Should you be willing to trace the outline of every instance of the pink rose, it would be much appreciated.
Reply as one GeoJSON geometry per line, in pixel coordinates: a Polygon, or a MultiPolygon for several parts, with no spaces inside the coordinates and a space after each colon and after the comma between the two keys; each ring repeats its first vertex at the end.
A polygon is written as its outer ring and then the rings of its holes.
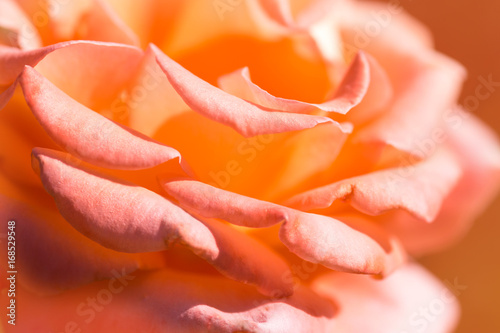
{"type": "Polygon", "coordinates": [[[428,31],[405,14],[396,1],[390,5],[344,0],[214,0],[163,1],[101,0],[1,0],[0,11],[0,124],[4,142],[0,150],[1,216],[3,227],[1,268],[9,274],[3,283],[7,320],[1,322],[6,332],[281,332],[449,332],[454,328],[459,312],[454,292],[408,258],[442,249],[460,237],[495,194],[500,180],[500,150],[496,137],[478,119],[455,104],[466,72],[459,64],[434,50],[428,31]],[[430,322],[418,309],[433,309],[438,302],[442,309],[430,322]]]}

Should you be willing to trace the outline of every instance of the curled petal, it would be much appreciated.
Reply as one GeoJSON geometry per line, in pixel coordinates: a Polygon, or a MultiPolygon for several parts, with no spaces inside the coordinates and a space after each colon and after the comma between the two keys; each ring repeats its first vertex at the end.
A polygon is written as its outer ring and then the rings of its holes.
{"type": "Polygon", "coordinates": [[[400,245],[393,237],[374,225],[358,224],[360,231],[345,224],[334,218],[301,212],[274,204],[243,196],[192,180],[159,180],[167,193],[176,199],[182,207],[191,212],[207,217],[223,219],[233,224],[256,228],[268,227],[282,222],[280,233],[280,239],[289,249],[303,259],[320,264],[333,269],[358,273],[386,275],[405,260],[404,251],[400,245]],[[363,230],[370,230],[366,235],[363,230]],[[367,236],[372,233],[375,237],[367,236]]]}
{"type": "Polygon", "coordinates": [[[297,195],[288,200],[285,204],[300,210],[310,210],[328,208],[337,200],[347,201],[355,208],[366,214],[373,215],[379,215],[393,209],[404,209],[418,218],[431,223],[439,212],[442,202],[452,190],[460,178],[462,173],[459,163],[451,153],[444,151],[439,151],[428,159],[415,165],[405,166],[375,172],[349,179],[344,180],[297,195]]]}
{"type": "Polygon", "coordinates": [[[370,71],[367,58],[363,53],[359,53],[354,59],[343,80],[332,98],[325,102],[320,104],[308,103],[299,101],[276,97],[267,92],[251,81],[248,68],[244,68],[222,77],[218,81],[222,89],[234,95],[270,109],[289,112],[300,113],[308,113],[318,109],[324,111],[346,114],[350,109],[359,104],[366,92],[370,81],[370,71]]]}
{"type": "Polygon", "coordinates": [[[399,85],[395,95],[396,97],[390,109],[369,125],[359,131],[353,140],[364,144],[377,143],[387,144],[400,150],[421,158],[428,156],[431,152],[422,150],[419,143],[425,139],[431,138],[436,127],[440,126],[445,111],[454,106],[455,102],[458,97],[465,74],[463,67],[446,57],[433,53],[425,54],[420,58],[408,58],[402,57],[405,61],[400,60],[402,66],[406,66],[406,79],[399,85]]]}
{"type": "Polygon", "coordinates": [[[104,0],[94,0],[92,5],[84,15],[79,25],[79,29],[85,31],[79,39],[103,41],[108,42],[113,42],[127,44],[136,46],[140,45],[139,39],[132,31],[118,16],[104,0]]]}
{"type": "Polygon", "coordinates": [[[394,94],[392,84],[385,70],[373,56],[366,54],[367,59],[370,67],[370,80],[368,88],[365,95],[358,105],[353,108],[347,115],[347,120],[356,124],[363,123],[379,115],[387,108],[394,97],[394,94]]]}
{"type": "MultiPolygon", "coordinates": [[[[145,257],[139,255],[122,253],[107,249],[83,236],[66,223],[59,215],[46,209],[38,208],[26,209],[26,203],[0,194],[0,218],[4,221],[2,225],[2,233],[7,234],[7,221],[15,221],[16,259],[16,265],[22,269],[22,274],[19,274],[19,281],[21,286],[37,294],[47,294],[58,293],[68,289],[73,289],[94,281],[113,277],[113,271],[123,271],[128,274],[139,268],[159,266],[158,262],[144,261],[145,257]]],[[[7,244],[1,239],[3,251],[7,249],[7,244]]]]}
{"type": "Polygon", "coordinates": [[[231,127],[244,136],[250,137],[262,134],[279,133],[311,128],[321,123],[332,122],[345,131],[350,131],[329,118],[325,117],[270,111],[235,97],[213,86],[192,74],[160,51],[156,46],[150,45],[157,58],[158,63],[168,78],[171,84],[184,101],[195,111],[211,119],[231,127]]]}
{"type": "MultiPolygon", "coordinates": [[[[24,50],[33,49],[40,47],[42,43],[39,35],[35,28],[23,11],[15,1],[11,0],[4,0],[0,2],[0,45],[5,45],[19,48],[24,50]]],[[[2,51],[0,48],[0,54],[2,51]]]]}
{"type": "Polygon", "coordinates": [[[153,167],[175,158],[180,158],[180,154],[174,149],[153,141],[137,132],[126,128],[96,113],[75,101],[57,88],[32,68],[27,67],[21,76],[20,82],[27,102],[38,121],[55,142],[76,156],[86,161],[103,167],[123,169],[139,169],[153,167]]]}
{"type": "Polygon", "coordinates": [[[455,296],[460,294],[465,287],[456,278],[452,283],[446,280],[446,285],[437,280],[421,267],[416,264],[411,263],[402,267],[384,280],[377,280],[362,276],[355,276],[341,273],[324,275],[313,282],[312,289],[324,297],[339,302],[341,308],[331,332],[358,332],[391,333],[415,332],[415,328],[423,329],[427,332],[434,333],[452,332],[458,322],[460,310],[458,301],[455,296]],[[440,313],[429,320],[428,313],[440,313]]]}
{"type": "Polygon", "coordinates": [[[401,239],[408,251],[415,255],[420,255],[439,251],[460,239],[470,227],[472,223],[491,201],[497,192],[500,185],[500,145],[498,139],[494,133],[474,115],[459,111],[448,114],[446,120],[447,145],[454,151],[459,161],[463,173],[457,184],[444,201],[439,214],[433,223],[429,224],[417,223],[411,216],[401,213],[386,218],[380,222],[388,230],[396,234],[401,239]]]}
{"type": "Polygon", "coordinates": [[[144,188],[125,182],[102,177],[75,166],[69,155],[42,149],[34,149],[33,154],[33,167],[39,174],[46,189],[54,198],[60,212],[65,219],[84,235],[106,247],[123,252],[146,252],[163,250],[176,243],[185,245],[196,254],[210,263],[227,276],[255,285],[264,293],[271,294],[278,291],[283,295],[289,295],[292,291],[292,285],[281,282],[281,276],[289,271],[287,265],[276,255],[263,246],[243,234],[230,229],[226,226],[208,222],[203,223],[161,196],[144,188]]]}

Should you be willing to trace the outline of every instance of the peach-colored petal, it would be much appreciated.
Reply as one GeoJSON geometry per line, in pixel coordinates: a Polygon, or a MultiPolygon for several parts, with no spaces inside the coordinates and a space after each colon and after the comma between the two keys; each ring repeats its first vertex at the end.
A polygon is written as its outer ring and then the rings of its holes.
{"type": "Polygon", "coordinates": [[[407,165],[397,168],[383,170],[344,180],[299,194],[286,201],[287,206],[306,211],[330,207],[337,200],[346,201],[355,208],[368,215],[379,215],[393,209],[404,209],[416,217],[431,223],[438,214],[443,201],[453,189],[462,174],[461,168],[455,157],[449,152],[440,150],[428,159],[415,165],[407,165]]]}
{"type": "Polygon", "coordinates": [[[425,50],[433,49],[433,42],[431,33],[423,24],[404,12],[403,8],[400,4],[392,3],[388,4],[375,2],[363,1],[339,1],[336,10],[340,13],[331,18],[337,20],[344,40],[344,50],[348,53],[358,49],[363,49],[375,56],[380,62],[384,64],[384,68],[392,67],[393,70],[397,70],[402,67],[394,66],[385,66],[386,62],[390,64],[390,53],[407,54],[417,54],[425,50]],[[374,31],[371,21],[381,27],[378,31],[374,31]]]}
{"type": "Polygon", "coordinates": [[[36,65],[28,64],[35,69],[60,89],[77,101],[94,110],[105,110],[114,112],[112,107],[124,87],[134,75],[143,56],[142,50],[132,46],[121,44],[102,42],[88,42],[82,41],[58,49],[57,52],[52,52],[36,65]]]}
{"type": "Polygon", "coordinates": [[[188,180],[179,180],[169,181],[161,179],[161,183],[169,195],[175,198],[183,208],[202,216],[222,219],[233,224],[256,228],[268,227],[281,222],[280,239],[293,253],[306,260],[320,264],[333,269],[358,273],[386,275],[405,260],[404,251],[396,240],[375,226],[368,227],[364,224],[357,224],[361,229],[370,231],[374,235],[374,239],[362,232],[352,228],[338,220],[330,217],[305,213],[274,204],[246,197],[227,191],[222,190],[200,182],[188,180]]]}
{"type": "Polygon", "coordinates": [[[148,136],[153,136],[156,132],[165,122],[190,110],[189,106],[185,103],[169,82],[167,78],[157,63],[154,53],[148,48],[136,75],[129,85],[123,100],[117,107],[123,109],[123,115],[128,115],[129,126],[134,129],[148,136]]]}
{"type": "MultiPolygon", "coordinates": [[[[139,255],[121,253],[107,249],[81,235],[64,221],[59,215],[44,208],[36,208],[32,206],[28,209],[25,202],[14,200],[0,193],[0,217],[2,221],[2,233],[7,234],[7,221],[15,221],[16,266],[19,273],[19,282],[22,287],[28,289],[37,294],[48,294],[61,292],[67,289],[75,288],[94,281],[113,277],[113,271],[123,271],[129,273],[139,268],[147,268],[159,264],[150,261],[144,262],[139,255]]],[[[2,254],[7,248],[6,240],[0,238],[2,245],[2,254]]],[[[7,268],[7,261],[0,263],[4,271],[13,270],[7,268]]]]}
{"type": "Polygon", "coordinates": [[[182,67],[160,51],[156,46],[151,46],[157,58],[158,63],[174,88],[188,105],[195,111],[200,113],[211,119],[231,127],[247,138],[261,134],[278,133],[311,128],[321,123],[330,122],[336,124],[344,131],[350,131],[329,118],[325,117],[269,111],[226,93],[219,89],[200,79],[182,67]]]}
{"type": "Polygon", "coordinates": [[[92,6],[89,9],[83,16],[77,28],[78,39],[93,40],[98,41],[122,43],[136,46],[140,46],[140,42],[138,38],[130,28],[124,23],[107,3],[102,0],[93,0],[92,6]]]}
{"type": "Polygon", "coordinates": [[[70,41],[56,44],[34,50],[24,51],[14,48],[0,46],[0,85],[11,84],[21,73],[26,65],[37,68],[35,69],[70,96],[88,107],[95,109],[111,108],[118,94],[134,73],[143,55],[142,51],[136,48],[121,44],[87,41],[70,41]],[[82,84],[86,86],[82,90],[82,84]]]}
{"type": "Polygon", "coordinates": [[[181,274],[165,270],[149,274],[130,274],[123,277],[92,284],[84,288],[66,293],[58,297],[49,298],[33,297],[22,290],[18,298],[25,300],[19,303],[19,313],[29,313],[30,317],[16,323],[16,330],[24,332],[60,332],[71,323],[83,333],[121,332],[125,333],[148,332],[193,333],[277,332],[281,333],[310,332],[327,333],[336,317],[336,309],[332,301],[321,298],[306,287],[300,286],[295,294],[289,298],[271,299],[263,297],[247,286],[225,279],[214,277],[197,276],[193,274],[181,274]],[[88,302],[94,300],[94,305],[88,302]]]}
{"type": "Polygon", "coordinates": [[[38,33],[36,29],[16,2],[12,0],[4,0],[0,2],[0,44],[14,47],[18,47],[25,50],[38,48],[42,44],[38,33]]]}
{"type": "Polygon", "coordinates": [[[249,36],[264,40],[274,40],[284,35],[290,29],[286,26],[290,23],[290,16],[286,8],[286,1],[278,0],[263,1],[257,0],[228,2],[219,0],[211,1],[185,0],[182,8],[177,13],[173,27],[176,32],[172,37],[163,44],[159,45],[162,50],[172,55],[181,54],[207,41],[226,35],[232,35],[249,36]]]}
{"type": "Polygon", "coordinates": [[[312,289],[324,297],[340,304],[339,312],[335,319],[335,323],[330,332],[359,332],[382,333],[423,332],[435,333],[452,332],[458,322],[460,310],[458,302],[455,296],[460,294],[466,286],[462,285],[459,279],[454,279],[453,284],[449,282],[445,284],[456,289],[450,289],[416,264],[412,263],[402,267],[384,280],[371,279],[365,276],[357,276],[341,273],[332,273],[319,278],[312,284],[312,289]]]}
{"type": "Polygon", "coordinates": [[[46,189],[54,198],[60,212],[65,219],[84,235],[106,247],[123,252],[146,252],[163,250],[176,243],[184,245],[206,260],[227,276],[255,285],[264,293],[269,294],[278,291],[285,295],[292,293],[292,285],[281,282],[281,276],[288,272],[288,267],[279,257],[257,242],[244,235],[221,224],[209,222],[203,223],[158,194],[132,184],[99,176],[92,172],[76,167],[69,155],[44,149],[36,148],[33,153],[33,167],[39,174],[46,189]]]}
{"type": "Polygon", "coordinates": [[[433,152],[422,151],[419,145],[420,141],[432,137],[433,130],[440,125],[444,113],[456,103],[465,74],[462,67],[450,59],[435,53],[425,54],[419,58],[413,57],[409,58],[401,57],[400,63],[405,69],[401,77],[405,85],[399,85],[392,105],[389,110],[368,126],[363,129],[352,139],[363,144],[376,143],[388,144],[398,149],[422,158],[433,152]]]}
{"type": "Polygon", "coordinates": [[[174,149],[156,142],[132,130],[121,126],[78,103],[57,88],[31,67],[27,67],[21,76],[20,82],[27,102],[36,118],[55,142],[76,156],[90,163],[109,168],[128,169],[139,169],[153,167],[175,158],[180,158],[180,154],[174,149]]]}
{"type": "Polygon", "coordinates": [[[224,76],[219,79],[219,84],[224,91],[262,106],[274,110],[298,113],[309,113],[317,109],[325,111],[346,114],[350,109],[359,104],[367,91],[370,79],[370,71],[368,61],[366,57],[363,53],[359,53],[352,62],[343,80],[332,98],[325,102],[320,104],[309,103],[276,97],[270,94],[251,81],[248,68],[244,68],[224,76]]]}
{"type": "Polygon", "coordinates": [[[18,81],[17,80],[12,83],[12,84],[2,88],[0,91],[0,111],[2,110],[12,97],[16,89],[18,81]]]}
{"type": "Polygon", "coordinates": [[[404,214],[399,214],[381,221],[386,228],[398,235],[409,251],[416,255],[420,255],[441,250],[460,239],[470,227],[472,223],[491,201],[495,195],[500,185],[500,144],[495,134],[477,118],[473,115],[459,111],[448,114],[445,122],[448,139],[447,143],[455,152],[460,161],[463,174],[457,185],[444,201],[441,211],[434,222],[430,224],[417,223],[412,217],[404,214]]]}
{"type": "Polygon", "coordinates": [[[406,259],[405,250],[398,240],[394,237],[375,225],[368,222],[355,224],[352,227],[338,219],[326,216],[298,212],[283,225],[280,230],[280,240],[296,255],[311,262],[318,263],[332,269],[345,272],[386,276],[400,266],[406,259]]]}
{"type": "Polygon", "coordinates": [[[366,55],[370,68],[370,80],[368,88],[365,95],[358,105],[351,109],[347,115],[347,120],[356,124],[363,123],[372,119],[380,114],[389,106],[394,96],[392,84],[385,70],[378,62],[375,58],[368,54],[366,55]]]}
{"type": "Polygon", "coordinates": [[[25,65],[34,66],[50,53],[60,48],[62,48],[78,42],[76,41],[71,41],[32,50],[22,51],[16,48],[10,47],[0,46],[0,84],[3,85],[11,84],[24,69],[25,65]]]}

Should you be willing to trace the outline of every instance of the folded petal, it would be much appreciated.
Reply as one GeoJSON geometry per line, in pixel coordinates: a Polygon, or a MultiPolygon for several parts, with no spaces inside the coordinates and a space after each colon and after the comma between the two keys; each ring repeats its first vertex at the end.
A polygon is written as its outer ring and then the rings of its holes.
{"type": "Polygon", "coordinates": [[[158,194],[130,183],[102,177],[88,170],[77,168],[69,155],[44,149],[35,149],[33,153],[33,166],[41,178],[45,188],[53,197],[62,216],[82,234],[108,248],[124,252],[146,252],[163,250],[174,244],[181,244],[186,246],[197,255],[206,260],[227,276],[255,285],[264,293],[271,294],[277,291],[285,295],[292,293],[292,286],[282,282],[281,275],[288,272],[288,267],[278,256],[262,245],[243,234],[230,229],[230,227],[208,221],[203,223],[158,194]]]}
{"type": "Polygon", "coordinates": [[[149,274],[131,274],[98,283],[52,298],[35,297],[24,292],[18,296],[24,302],[19,302],[19,313],[30,313],[30,317],[16,323],[16,329],[27,332],[44,331],[60,331],[71,325],[85,332],[101,333],[108,332],[163,332],[182,333],[209,332],[213,333],[258,332],[296,333],[311,331],[322,333],[329,332],[336,315],[336,310],[332,301],[323,299],[305,287],[299,287],[294,295],[285,299],[270,299],[263,297],[247,286],[226,279],[175,273],[167,270],[149,274]]]}
{"type": "Polygon", "coordinates": [[[359,131],[353,141],[365,144],[384,144],[389,145],[397,149],[421,158],[428,156],[433,152],[422,150],[419,143],[432,136],[435,128],[440,126],[444,113],[456,103],[465,75],[463,68],[452,60],[435,53],[424,54],[421,58],[401,56],[399,61],[405,73],[400,73],[400,78],[404,83],[394,85],[396,90],[395,97],[392,106],[375,121],[359,131]]]}
{"type": "Polygon", "coordinates": [[[250,137],[262,134],[279,133],[311,128],[321,123],[331,122],[342,128],[342,126],[329,118],[325,117],[270,111],[250,103],[224,92],[195,76],[164,54],[152,44],[151,47],[157,58],[158,63],[168,78],[171,84],[184,101],[195,111],[211,119],[231,127],[244,136],[250,137]]]}
{"type": "Polygon", "coordinates": [[[180,206],[193,213],[212,218],[219,218],[233,224],[255,228],[268,227],[282,222],[280,233],[280,239],[291,251],[300,257],[314,263],[319,263],[332,269],[358,273],[386,275],[406,259],[401,246],[393,237],[374,225],[356,222],[353,228],[336,219],[330,217],[305,213],[274,204],[225,191],[200,182],[189,180],[169,180],[161,179],[161,183],[169,195],[179,202],[180,206]]]}
{"type": "Polygon", "coordinates": [[[289,29],[285,26],[290,24],[291,18],[286,1],[277,0],[265,1],[256,0],[244,1],[234,1],[230,2],[218,0],[214,1],[205,1],[189,0],[184,2],[174,19],[162,17],[162,19],[174,21],[172,28],[177,32],[162,44],[158,44],[160,48],[169,54],[181,54],[209,40],[213,40],[223,36],[231,35],[250,36],[254,38],[266,40],[276,39],[284,35],[289,29]]]}
{"type": "Polygon", "coordinates": [[[22,72],[26,65],[33,67],[45,77],[70,96],[88,107],[96,110],[107,109],[113,111],[112,107],[122,89],[134,73],[143,55],[142,51],[136,48],[121,44],[87,41],[68,41],[33,50],[23,51],[13,48],[2,47],[0,54],[0,85],[12,84],[22,72]]]}
{"type": "Polygon", "coordinates": [[[346,114],[350,109],[359,104],[367,91],[370,79],[370,71],[368,61],[366,57],[363,53],[359,53],[352,62],[342,81],[331,99],[321,104],[308,103],[299,101],[276,97],[272,95],[251,81],[248,67],[219,78],[219,84],[224,91],[254,103],[270,109],[298,113],[310,113],[315,110],[319,110],[346,114]]]}
{"type": "MultiPolygon", "coordinates": [[[[7,234],[7,221],[15,221],[15,239],[16,253],[15,268],[20,271],[19,278],[20,286],[31,291],[36,294],[47,294],[58,293],[68,289],[73,289],[92,282],[113,277],[113,271],[122,271],[130,273],[140,268],[156,267],[161,266],[161,261],[155,260],[153,256],[144,256],[133,254],[126,254],[107,249],[81,235],[64,221],[56,212],[46,208],[31,206],[27,208],[28,204],[0,194],[0,217],[2,221],[2,233],[7,234]]],[[[2,254],[7,248],[7,239],[0,239],[2,246],[2,254]]],[[[5,260],[1,265],[5,271],[14,269],[7,269],[5,260]]]]}
{"type": "MultiPolygon", "coordinates": [[[[460,294],[460,289],[449,289],[417,264],[411,263],[402,267],[384,280],[378,280],[363,276],[357,276],[341,273],[328,274],[317,279],[312,285],[312,289],[322,296],[338,303],[340,308],[331,332],[360,332],[383,333],[421,332],[437,333],[452,332],[457,324],[459,318],[460,308],[455,296],[460,294]]],[[[463,288],[456,278],[453,283],[458,283],[458,288],[463,288]]],[[[448,281],[447,285],[451,285],[448,281]]]]}
{"type": "Polygon", "coordinates": [[[92,4],[84,14],[76,30],[79,39],[119,43],[137,46],[140,46],[140,42],[138,38],[134,33],[119,17],[113,10],[110,5],[103,0],[93,0],[92,4]]]}
{"type": "Polygon", "coordinates": [[[460,165],[452,153],[441,149],[428,159],[414,165],[405,165],[398,168],[387,169],[344,180],[297,195],[287,201],[285,205],[301,210],[310,210],[328,208],[337,200],[345,201],[358,210],[369,215],[379,215],[393,209],[403,209],[420,219],[431,223],[439,212],[442,203],[460,179],[462,172],[460,165]]]}
{"type": "Polygon", "coordinates": [[[128,115],[129,126],[134,129],[148,136],[153,136],[164,123],[190,110],[189,106],[185,103],[169,82],[167,78],[157,63],[154,53],[148,48],[135,77],[131,81],[126,90],[124,98],[116,108],[117,110],[121,107],[123,115],[128,115]]]}
{"type": "Polygon", "coordinates": [[[72,99],[52,84],[31,67],[27,67],[21,76],[20,82],[27,102],[35,116],[45,130],[55,142],[77,157],[90,163],[109,168],[130,169],[150,168],[175,158],[180,158],[180,154],[174,149],[156,142],[132,130],[119,125],[80,104],[72,99]]]}

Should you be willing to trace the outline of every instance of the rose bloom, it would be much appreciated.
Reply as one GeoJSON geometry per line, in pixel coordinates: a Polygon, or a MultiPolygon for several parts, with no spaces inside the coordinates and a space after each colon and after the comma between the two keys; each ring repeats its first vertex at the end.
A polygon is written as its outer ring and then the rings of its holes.
{"type": "Polygon", "coordinates": [[[403,12],[398,1],[387,4],[342,0],[190,0],[186,1],[80,0],[1,0],[0,7],[0,125],[3,143],[0,148],[0,214],[3,228],[1,269],[15,278],[1,280],[4,332],[229,332],[451,332],[460,312],[456,297],[465,288],[458,279],[440,282],[410,259],[442,249],[461,237],[494,195],[500,181],[500,150],[496,138],[482,122],[456,105],[466,71],[459,64],[434,50],[429,32],[403,12]]]}

